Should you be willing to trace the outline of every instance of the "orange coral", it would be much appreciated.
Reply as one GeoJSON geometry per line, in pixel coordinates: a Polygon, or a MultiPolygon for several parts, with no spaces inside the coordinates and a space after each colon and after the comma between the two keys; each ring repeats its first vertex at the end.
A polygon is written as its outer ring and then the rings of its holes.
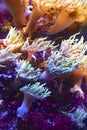
{"type": "MultiPolygon", "coordinates": [[[[71,1],[67,0],[32,0],[34,7],[29,18],[29,21],[27,21],[27,20],[24,14],[25,14],[26,10],[29,11],[29,6],[30,0],[17,0],[17,2],[14,1],[16,0],[4,0],[11,14],[12,14],[15,26],[20,27],[27,27],[24,30],[24,35],[30,34],[31,35],[38,29],[36,28],[42,24],[38,25],[37,27],[38,19],[45,15],[47,16],[49,20],[48,24],[44,27],[46,31],[50,34],[53,34],[63,30],[69,26],[73,23],[76,22],[80,23],[84,23],[87,19],[87,9],[86,4],[87,6],[87,0],[75,0],[77,1],[69,0],[71,1]],[[52,22],[51,22],[50,26],[48,26],[50,22],[50,17],[52,22]]],[[[44,25],[44,23],[42,23],[43,27],[44,25]]]]}
{"type": "Polygon", "coordinates": [[[3,0],[7,7],[13,17],[13,20],[16,27],[22,27],[26,26],[27,22],[26,17],[25,19],[25,14],[24,5],[19,1],[21,0],[14,1],[16,0],[3,0]]]}
{"type": "Polygon", "coordinates": [[[78,0],[74,1],[70,0],[71,1],[65,0],[66,1],[62,0],[33,0],[33,3],[35,3],[35,7],[34,7],[32,12],[28,23],[24,33],[25,34],[30,33],[28,34],[32,35],[36,29],[36,24],[39,18],[45,14],[48,16],[50,15],[51,16],[53,21],[55,21],[53,25],[49,25],[51,26],[49,27],[46,26],[46,30],[50,33],[48,34],[53,34],[63,30],[72,24],[72,23],[77,22],[83,23],[84,22],[87,20],[87,7],[86,9],[87,1],[85,0],[78,0]]]}

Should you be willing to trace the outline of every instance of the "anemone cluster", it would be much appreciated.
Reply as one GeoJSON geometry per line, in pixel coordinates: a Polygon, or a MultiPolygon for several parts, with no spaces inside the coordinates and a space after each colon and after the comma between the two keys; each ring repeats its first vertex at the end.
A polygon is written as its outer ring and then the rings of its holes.
{"type": "MultiPolygon", "coordinates": [[[[82,88],[82,82],[85,78],[85,84],[87,84],[87,54],[86,56],[87,46],[86,41],[85,41],[83,36],[80,38],[76,37],[80,34],[76,34],[72,36],[68,39],[62,41],[60,46],[58,45],[56,46],[54,42],[47,40],[47,38],[39,38],[32,40],[31,41],[30,37],[24,38],[20,31],[16,30],[15,28],[11,28],[6,38],[2,40],[3,49],[2,47],[0,50],[0,73],[1,71],[0,78],[1,78],[0,82],[1,86],[0,90],[1,94],[1,99],[5,101],[5,98],[3,98],[3,93],[6,92],[10,95],[11,95],[11,91],[15,91],[18,95],[16,95],[16,97],[21,94],[21,91],[23,93],[24,97],[23,101],[20,106],[20,107],[17,108],[17,117],[21,117],[23,120],[23,116],[29,112],[32,104],[34,102],[38,99],[43,101],[45,98],[50,97],[55,97],[63,99],[65,95],[66,99],[67,99],[66,94],[76,95],[77,98],[77,96],[82,99],[81,104],[83,104],[83,100],[86,100],[86,94],[87,92],[86,87],[82,88]],[[68,88],[64,83],[70,78],[74,80],[72,85],[68,88]],[[42,63],[44,62],[44,64],[42,68],[38,65],[42,63]],[[78,73],[80,69],[81,73],[79,75],[78,73]],[[30,61],[34,59],[32,58],[36,59],[32,62],[30,61]],[[8,81],[12,81],[8,84],[8,81]],[[3,91],[3,86],[5,86],[3,91]],[[85,74],[84,72],[83,70],[85,70],[85,74]],[[14,75],[11,74],[14,73],[14,75]],[[83,90],[85,89],[86,91],[83,90]]],[[[71,109],[71,112],[66,112],[63,110],[61,104],[61,110],[64,115],[66,115],[71,118],[71,120],[75,122],[80,127],[84,127],[83,122],[84,119],[87,118],[87,114],[83,117],[85,111],[85,113],[87,113],[85,109],[82,106],[81,111],[79,107],[75,108],[74,113],[71,109]],[[79,114],[79,109],[82,113],[83,112],[81,116],[79,114]]],[[[73,103],[72,104],[72,109],[75,107],[73,103]]],[[[60,102],[62,102],[61,99],[60,102]]]]}

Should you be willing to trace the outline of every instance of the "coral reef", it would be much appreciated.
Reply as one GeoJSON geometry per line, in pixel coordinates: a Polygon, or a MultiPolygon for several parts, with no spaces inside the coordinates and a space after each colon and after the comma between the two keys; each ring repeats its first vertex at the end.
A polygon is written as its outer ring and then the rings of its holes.
{"type": "MultiPolygon", "coordinates": [[[[83,79],[85,78],[85,83],[87,83],[87,55],[86,57],[87,46],[86,41],[85,41],[83,36],[81,36],[81,38],[76,37],[80,34],[76,34],[72,36],[68,39],[62,41],[60,47],[59,44],[55,46],[55,42],[49,41],[46,37],[44,38],[37,38],[33,40],[30,39],[30,37],[24,38],[21,31],[14,29],[16,28],[11,28],[7,35],[5,39],[2,39],[1,44],[5,45],[3,49],[2,47],[0,51],[1,53],[0,61],[1,73],[1,99],[2,97],[3,101],[6,100],[2,95],[4,92],[2,88],[4,87],[7,92],[7,96],[8,94],[12,94],[8,91],[14,91],[15,93],[13,97],[11,99],[19,98],[22,91],[23,94],[22,97],[24,96],[24,100],[23,98],[21,103],[19,99],[20,105],[16,108],[17,118],[22,118],[23,119],[25,115],[31,112],[34,102],[37,102],[37,99],[42,101],[43,100],[44,101],[46,97],[53,98],[60,104],[58,110],[60,114],[64,114],[64,115],[69,117],[72,122],[76,124],[79,127],[83,128],[85,125],[82,121],[86,119],[86,115],[81,120],[78,116],[79,107],[81,106],[83,108],[81,108],[83,112],[81,116],[85,113],[86,113],[86,111],[83,106],[86,99],[86,95],[85,92],[81,86],[82,86],[83,79]],[[30,58],[29,57],[29,56],[33,57],[38,58],[42,57],[45,64],[42,69],[35,61],[32,63],[30,58]],[[64,105],[65,104],[63,98],[65,97],[67,100],[66,92],[68,95],[72,95],[70,97],[71,100],[73,94],[74,95],[76,99],[78,95],[78,99],[80,101],[74,104],[74,99],[73,97],[73,101],[66,101],[66,109],[64,105]],[[14,70],[12,73],[16,72],[15,73],[14,77],[9,74],[8,76],[7,72],[8,68],[7,67],[10,67],[10,65],[12,69],[14,65],[14,70]],[[69,77],[71,84],[70,88],[65,85],[65,83],[68,79],[69,77]],[[71,110],[68,110],[68,104],[72,104],[71,110]],[[46,51],[49,50],[48,53],[49,55],[45,57],[46,51]],[[9,88],[7,81],[10,80],[12,81],[9,84],[9,88]],[[82,72],[78,73],[79,69],[82,72]],[[5,67],[7,70],[3,71],[5,67]],[[5,83],[3,82],[6,77],[5,83]],[[76,119],[73,117],[75,114],[76,119]],[[82,104],[79,106],[79,103],[82,104]],[[73,81],[71,80],[73,77],[73,81]],[[32,51],[33,53],[30,52],[32,51]]],[[[49,123],[55,124],[51,127],[57,127],[54,125],[56,125],[54,121],[53,121],[49,123]]],[[[49,118],[47,122],[51,121],[49,120],[49,118]]]]}
{"type": "MultiPolygon", "coordinates": [[[[87,129],[87,67],[87,41],[82,34],[78,33],[62,40],[60,44],[58,41],[58,35],[55,35],[56,38],[54,40],[50,40],[49,35],[34,38],[32,34],[36,31],[39,26],[42,30],[46,30],[49,34],[53,34],[64,29],[74,22],[80,23],[82,24],[86,22],[87,12],[86,6],[87,2],[86,0],[69,1],[57,0],[50,1],[42,0],[37,1],[35,0],[31,1],[27,0],[18,0],[17,2],[14,0],[4,0],[7,6],[13,17],[14,22],[16,27],[11,26],[6,30],[10,29],[9,31],[3,30],[3,33],[5,33],[5,37],[0,40],[0,130],[6,130],[10,129],[21,130],[44,130],[83,130],[87,129]],[[30,16],[24,13],[31,13],[30,16]],[[32,8],[30,11],[30,4],[32,8]],[[25,35],[28,33],[30,35],[25,35]]],[[[2,22],[1,26],[4,24],[2,22]]]]}

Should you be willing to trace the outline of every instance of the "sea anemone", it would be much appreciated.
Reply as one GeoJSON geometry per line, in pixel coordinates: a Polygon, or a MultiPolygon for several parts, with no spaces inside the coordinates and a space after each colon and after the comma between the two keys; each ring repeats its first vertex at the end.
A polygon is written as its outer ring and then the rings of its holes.
{"type": "Polygon", "coordinates": [[[35,82],[37,83],[30,85],[31,84],[27,85],[23,86],[25,87],[20,88],[20,92],[21,91],[24,93],[34,97],[34,98],[41,99],[41,100],[49,96],[51,92],[47,90],[49,89],[48,88],[44,88],[45,84],[44,82],[44,84],[40,84],[40,82],[35,82]]]}
{"type": "Polygon", "coordinates": [[[30,81],[33,81],[31,82],[36,81],[37,81],[41,73],[40,69],[39,68],[35,68],[29,63],[30,62],[25,60],[21,60],[19,61],[18,61],[16,70],[17,74],[16,79],[20,78],[23,79],[30,81]]]}
{"type": "Polygon", "coordinates": [[[87,42],[84,42],[84,38],[83,35],[80,39],[76,38],[76,35],[78,34],[76,34],[72,36],[67,40],[62,41],[62,42],[58,51],[52,51],[52,55],[47,59],[46,64],[47,67],[50,72],[50,73],[54,73],[58,75],[56,76],[61,75],[68,74],[68,76],[71,72],[73,80],[74,85],[73,83],[73,88],[70,88],[70,91],[73,93],[77,93],[77,95],[83,98],[84,98],[84,93],[81,87],[82,83],[84,77],[86,77],[87,80],[87,56],[85,54],[87,50],[87,44],[86,44],[87,42]]]}
{"type": "Polygon", "coordinates": [[[22,117],[24,114],[28,113],[32,104],[35,99],[39,99],[42,100],[47,97],[50,96],[51,92],[47,89],[49,88],[44,88],[45,84],[40,84],[40,82],[35,82],[37,83],[30,85],[31,84],[27,85],[23,86],[25,87],[20,88],[20,92],[21,90],[24,94],[24,99],[21,105],[18,109],[17,111],[17,115],[18,117],[22,117]]]}
{"type": "Polygon", "coordinates": [[[80,63],[77,68],[73,73],[74,86],[75,87],[71,88],[71,92],[73,93],[78,92],[79,94],[79,96],[84,97],[84,93],[81,88],[83,77],[87,77],[87,55],[85,55],[85,54],[87,50],[87,42],[85,42],[84,38],[82,35],[80,39],[79,39],[75,37],[79,34],[76,34],[72,36],[67,40],[62,41],[60,48],[59,47],[59,52],[64,56],[70,58],[73,56],[74,59],[72,60],[79,61],[80,61],[80,63]]]}
{"type": "Polygon", "coordinates": [[[52,55],[48,58],[47,62],[47,66],[49,69],[51,73],[56,71],[58,73],[63,73],[61,74],[66,73],[73,72],[76,68],[77,70],[77,66],[79,67],[80,65],[85,64],[86,58],[85,53],[87,49],[87,45],[85,41],[84,43],[84,39],[83,35],[80,39],[76,38],[76,35],[78,34],[76,34],[72,36],[67,40],[62,41],[61,45],[58,51],[52,51],[52,55]]]}
{"type": "Polygon", "coordinates": [[[6,47],[5,49],[1,49],[0,52],[0,64],[3,65],[4,64],[5,65],[16,60],[17,59],[21,56],[21,53],[13,53],[13,48],[6,47]]]}
{"type": "Polygon", "coordinates": [[[58,51],[53,51],[51,56],[50,56],[46,62],[46,65],[47,67],[50,71],[50,73],[55,73],[59,74],[70,73],[74,71],[77,67],[79,65],[80,61],[75,60],[74,61],[75,57],[73,57],[73,55],[70,57],[69,58],[64,56],[58,51]]]}
{"type": "Polygon", "coordinates": [[[85,121],[83,120],[87,118],[87,111],[83,108],[85,107],[79,106],[78,107],[74,112],[68,113],[70,112],[66,113],[64,111],[65,115],[68,115],[71,119],[71,120],[77,124],[79,128],[82,128],[86,125],[82,122],[85,121]]]}
{"type": "Polygon", "coordinates": [[[4,40],[4,44],[10,48],[12,48],[15,53],[16,51],[17,53],[18,49],[19,51],[22,46],[25,40],[24,41],[23,34],[21,32],[16,29],[12,27],[11,28],[6,37],[4,40]]]}
{"type": "Polygon", "coordinates": [[[84,57],[83,56],[85,53],[87,49],[87,42],[85,42],[84,38],[82,35],[80,39],[76,37],[80,34],[78,33],[73,35],[68,39],[67,40],[63,40],[59,49],[60,53],[65,56],[67,57],[71,57],[71,55],[74,55],[78,60],[79,57],[77,56],[80,56],[80,59],[84,57]]]}
{"type": "Polygon", "coordinates": [[[44,38],[37,38],[33,40],[35,41],[30,42],[30,40],[28,37],[27,39],[24,43],[24,44],[21,49],[22,52],[28,52],[28,58],[32,57],[30,56],[37,52],[45,51],[50,48],[50,49],[54,49],[58,46],[54,46],[55,42],[53,42],[50,40],[51,41],[45,40],[48,38],[46,37],[44,38]]]}

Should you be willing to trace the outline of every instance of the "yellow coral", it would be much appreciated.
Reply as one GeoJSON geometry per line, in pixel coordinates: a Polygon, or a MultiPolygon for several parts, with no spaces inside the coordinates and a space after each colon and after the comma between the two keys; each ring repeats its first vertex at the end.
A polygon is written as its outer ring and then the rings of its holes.
{"type": "Polygon", "coordinates": [[[10,48],[14,49],[12,50],[16,52],[17,51],[21,48],[24,42],[25,41],[21,32],[12,27],[11,28],[5,40],[4,41],[7,47],[8,46],[10,48]]]}
{"type": "Polygon", "coordinates": [[[20,3],[24,5],[24,7],[25,11],[29,11],[29,6],[28,8],[30,0],[20,0],[20,3]]]}
{"type": "Polygon", "coordinates": [[[21,3],[25,2],[29,2],[31,0],[20,0],[21,3]]]}
{"type": "Polygon", "coordinates": [[[87,0],[40,0],[36,1],[38,0],[33,0],[33,1],[41,6],[42,10],[43,10],[47,13],[50,14],[55,13],[55,14],[59,12],[60,11],[64,11],[62,10],[66,11],[65,10],[69,12],[74,12],[78,14],[81,14],[86,15],[87,13],[87,0]]]}
{"type": "MultiPolygon", "coordinates": [[[[63,10],[61,11],[65,10],[70,12],[74,11],[78,13],[78,14],[82,14],[86,15],[87,13],[87,0],[33,0],[31,1],[37,5],[37,6],[42,8],[42,10],[45,10],[43,11],[49,14],[55,13],[56,15],[57,12],[63,10]]],[[[26,2],[27,3],[28,2],[29,4],[30,0],[19,0],[22,2],[26,2]]]]}

